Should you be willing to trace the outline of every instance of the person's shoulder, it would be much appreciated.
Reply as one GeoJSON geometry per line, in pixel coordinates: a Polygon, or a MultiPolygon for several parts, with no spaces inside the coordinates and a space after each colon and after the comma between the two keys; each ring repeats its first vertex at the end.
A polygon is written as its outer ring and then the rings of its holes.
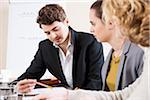
{"type": "Polygon", "coordinates": [[[76,42],[77,42],[81,45],[87,46],[88,45],[93,44],[100,45],[101,47],[102,44],[96,40],[96,39],[93,34],[87,32],[79,31],[78,31],[71,29],[74,34],[76,39],[75,38],[76,42]]]}
{"type": "Polygon", "coordinates": [[[131,43],[131,48],[134,49],[135,53],[136,51],[144,53],[144,51],[141,47],[136,44],[132,42],[131,43]]]}
{"type": "Polygon", "coordinates": [[[88,32],[79,31],[72,29],[74,28],[69,27],[69,28],[73,33],[77,35],[77,37],[83,39],[83,38],[92,39],[94,38],[93,34],[88,33],[88,32]]]}
{"type": "Polygon", "coordinates": [[[86,32],[80,32],[82,31],[78,32],[77,31],[78,35],[80,35],[82,37],[90,39],[94,39],[94,35],[90,33],[86,32]]]}
{"type": "Polygon", "coordinates": [[[83,32],[79,31],[78,33],[77,31],[78,39],[78,40],[83,42],[90,43],[94,41],[97,41],[93,34],[91,34],[87,32],[83,32]]]}
{"type": "Polygon", "coordinates": [[[45,39],[45,40],[40,41],[39,45],[49,45],[53,44],[49,39],[45,39]]]}
{"type": "Polygon", "coordinates": [[[130,50],[129,48],[130,55],[135,56],[135,57],[139,55],[143,56],[144,55],[144,51],[141,47],[136,44],[132,42],[131,41],[130,50]]]}

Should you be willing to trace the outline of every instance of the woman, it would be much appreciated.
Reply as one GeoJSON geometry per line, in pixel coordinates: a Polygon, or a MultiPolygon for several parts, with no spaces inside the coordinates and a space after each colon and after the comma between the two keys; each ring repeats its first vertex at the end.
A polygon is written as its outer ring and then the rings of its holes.
{"type": "MultiPolygon", "coordinates": [[[[149,22],[150,16],[149,11],[150,11],[148,2],[147,2],[143,0],[104,0],[102,10],[103,8],[103,13],[102,22],[104,23],[104,27],[106,27],[108,25],[111,29],[115,27],[110,27],[112,25],[110,24],[116,25],[115,28],[122,34],[127,36],[129,39],[135,43],[148,48],[144,48],[145,52],[145,57],[144,62],[145,60],[144,66],[144,70],[142,73],[142,74],[135,82],[124,89],[119,91],[112,92],[96,91],[77,90],[73,91],[64,89],[63,91],[61,90],[61,96],[59,93],[59,98],[62,97],[61,100],[67,100],[65,99],[74,100],[80,100],[84,99],[89,100],[134,100],[148,100],[148,87],[147,77],[148,79],[147,72],[148,68],[147,68],[149,63],[148,58],[150,55],[149,51],[150,43],[150,37],[149,30],[150,32],[149,22]]],[[[52,99],[52,100],[57,98],[56,93],[58,92],[60,93],[59,89],[55,91],[51,92],[50,95],[39,95],[35,97],[36,100],[42,98],[50,100],[52,99]],[[51,97],[55,95],[55,97],[51,98],[51,97]]]]}
{"type": "Polygon", "coordinates": [[[105,24],[102,20],[102,9],[101,7],[102,1],[97,1],[91,6],[90,13],[90,22],[92,26],[91,27],[91,32],[94,33],[95,37],[102,42],[108,42],[112,47],[111,51],[110,51],[104,64],[102,68],[102,74],[101,72],[103,84],[102,90],[111,91],[120,90],[126,87],[130,84],[134,82],[141,74],[143,67],[143,55],[144,53],[142,49],[128,40],[125,35],[123,35],[120,31],[120,26],[115,23],[114,24],[114,20],[110,20],[109,24],[105,24]]]}
{"type": "Polygon", "coordinates": [[[104,23],[104,27],[110,24],[116,24],[121,34],[128,36],[129,39],[134,42],[141,45],[142,46],[147,48],[145,51],[145,61],[144,70],[141,76],[132,84],[128,87],[122,90],[113,92],[108,92],[98,91],[100,92],[94,91],[89,91],[79,90],[71,92],[70,90],[69,94],[70,92],[69,97],[73,100],[72,98],[76,96],[80,98],[87,97],[85,98],[89,98],[92,100],[127,100],[127,98],[130,100],[148,100],[148,76],[147,72],[149,63],[148,58],[150,55],[148,51],[149,51],[150,41],[150,36],[149,32],[150,32],[149,22],[150,18],[149,9],[149,5],[146,1],[140,0],[104,0],[102,10],[103,8],[103,18],[102,22],[104,23]]]}

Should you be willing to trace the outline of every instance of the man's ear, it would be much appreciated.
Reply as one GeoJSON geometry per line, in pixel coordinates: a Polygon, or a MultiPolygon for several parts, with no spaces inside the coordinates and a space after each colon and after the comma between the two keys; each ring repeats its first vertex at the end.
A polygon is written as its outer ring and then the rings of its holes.
{"type": "Polygon", "coordinates": [[[68,18],[65,18],[64,23],[65,24],[67,24],[68,26],[69,22],[68,18]]]}

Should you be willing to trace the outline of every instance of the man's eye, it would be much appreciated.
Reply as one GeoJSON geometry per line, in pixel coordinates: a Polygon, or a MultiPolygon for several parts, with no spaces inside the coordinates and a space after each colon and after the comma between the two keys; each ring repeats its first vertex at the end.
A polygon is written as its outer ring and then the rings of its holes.
{"type": "Polygon", "coordinates": [[[90,24],[93,26],[95,26],[95,23],[90,24]]]}
{"type": "Polygon", "coordinates": [[[95,23],[92,22],[91,25],[94,26],[95,26],[95,23]]]}
{"type": "Polygon", "coordinates": [[[48,35],[50,35],[50,32],[44,32],[48,35]]]}

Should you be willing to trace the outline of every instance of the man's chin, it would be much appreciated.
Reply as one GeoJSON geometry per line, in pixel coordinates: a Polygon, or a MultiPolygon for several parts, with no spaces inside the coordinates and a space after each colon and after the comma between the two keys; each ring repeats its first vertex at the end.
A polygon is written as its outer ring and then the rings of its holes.
{"type": "Polygon", "coordinates": [[[55,44],[59,46],[60,45],[64,43],[60,42],[55,42],[55,44]]]}

